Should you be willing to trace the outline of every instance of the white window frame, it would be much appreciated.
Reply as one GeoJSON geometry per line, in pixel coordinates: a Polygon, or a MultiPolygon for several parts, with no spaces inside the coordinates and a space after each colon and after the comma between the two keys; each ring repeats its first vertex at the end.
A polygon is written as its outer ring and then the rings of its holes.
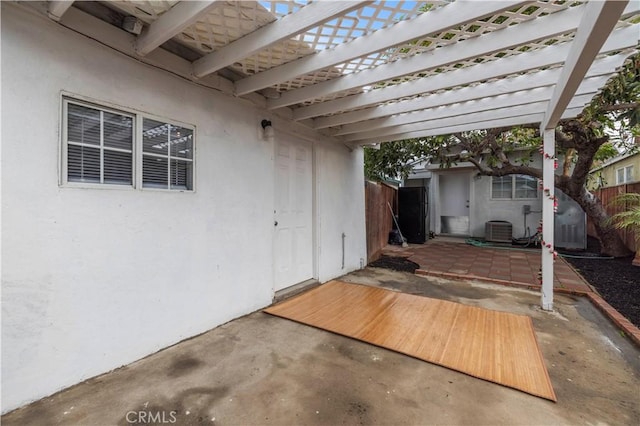
{"type": "Polygon", "coordinates": [[[516,201],[531,200],[535,200],[539,199],[539,192],[540,192],[538,188],[536,188],[536,197],[526,198],[516,198],[516,176],[529,176],[527,175],[519,175],[513,174],[504,176],[503,177],[511,178],[511,192],[510,197],[504,197],[502,198],[494,197],[493,180],[496,176],[490,176],[490,199],[496,201],[516,201]]]}
{"type": "Polygon", "coordinates": [[[195,125],[190,124],[121,106],[94,100],[83,96],[62,92],[62,103],[60,127],[60,156],[59,185],[63,187],[76,188],[107,189],[154,191],[177,193],[196,193],[196,148],[197,130],[195,125]],[[132,185],[86,182],[74,182],[68,180],[68,122],[68,103],[71,103],[121,115],[133,117],[132,166],[132,185]],[[192,153],[190,161],[191,165],[191,189],[171,189],[169,184],[167,188],[143,186],[143,119],[149,119],[191,130],[193,135],[192,153]]]}
{"type": "Polygon", "coordinates": [[[616,180],[616,184],[618,185],[633,182],[634,180],[633,175],[629,176],[629,172],[630,170],[633,174],[633,165],[629,165],[622,167],[618,168],[615,170],[616,180]],[[622,180],[620,179],[619,172],[622,171],[622,180]]]}
{"type": "MultiPolygon", "coordinates": [[[[195,192],[195,148],[196,130],[195,126],[190,125],[173,120],[169,120],[165,118],[149,114],[140,115],[137,127],[138,131],[137,141],[139,141],[136,159],[137,169],[141,171],[136,176],[136,186],[146,191],[160,191],[183,192],[195,192]],[[191,185],[192,189],[170,189],[171,182],[168,183],[168,188],[162,188],[155,186],[150,186],[144,187],[143,180],[143,164],[144,158],[143,139],[144,119],[156,121],[173,126],[185,128],[191,130],[193,135],[193,150],[192,157],[188,162],[192,164],[191,168],[192,180],[191,185]]],[[[171,158],[178,158],[180,161],[185,160],[181,157],[171,157],[169,148],[168,156],[161,158],[167,158],[169,162],[169,169],[171,158]]]]}
{"type": "MultiPolygon", "coordinates": [[[[135,115],[128,112],[65,96],[63,99],[63,115],[61,133],[61,151],[62,165],[60,173],[60,182],[62,186],[89,188],[122,189],[132,189],[135,182],[135,133],[136,119],[135,115]],[[132,161],[132,169],[131,184],[118,184],[87,182],[81,182],[69,181],[68,176],[68,121],[68,107],[69,103],[98,110],[102,113],[106,112],[131,117],[133,126],[131,155],[132,161]]],[[[92,145],[87,147],[100,149],[101,163],[105,148],[102,139],[100,145],[92,145]]],[[[101,180],[104,170],[103,163],[101,165],[101,180]]],[[[124,152],[124,150],[116,149],[112,151],[117,151],[124,152]]],[[[103,126],[101,118],[101,128],[103,126]]],[[[78,145],[76,142],[72,145],[78,145]]]]}

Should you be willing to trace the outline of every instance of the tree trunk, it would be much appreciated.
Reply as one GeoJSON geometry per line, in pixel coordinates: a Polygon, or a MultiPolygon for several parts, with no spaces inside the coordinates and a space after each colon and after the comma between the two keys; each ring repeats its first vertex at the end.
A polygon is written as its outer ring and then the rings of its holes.
{"type": "Polygon", "coordinates": [[[601,254],[616,257],[625,257],[630,256],[633,252],[627,247],[616,229],[611,222],[610,218],[601,202],[591,194],[583,187],[578,194],[572,194],[570,188],[560,188],[580,205],[585,212],[590,222],[593,223],[599,240],[601,245],[601,254]]]}

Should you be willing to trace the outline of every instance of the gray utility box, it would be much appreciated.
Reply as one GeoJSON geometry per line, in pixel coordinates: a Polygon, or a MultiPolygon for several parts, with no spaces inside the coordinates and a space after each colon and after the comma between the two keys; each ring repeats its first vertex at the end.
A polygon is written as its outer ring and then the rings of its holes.
{"type": "Polygon", "coordinates": [[[586,218],[586,214],[582,209],[575,201],[564,194],[563,192],[556,188],[555,193],[558,200],[558,207],[554,223],[554,245],[559,248],[579,250],[585,250],[587,245],[586,218]]]}
{"type": "Polygon", "coordinates": [[[512,224],[507,221],[499,221],[495,220],[493,221],[489,221],[485,223],[485,240],[488,241],[493,242],[512,243],[512,224]]]}

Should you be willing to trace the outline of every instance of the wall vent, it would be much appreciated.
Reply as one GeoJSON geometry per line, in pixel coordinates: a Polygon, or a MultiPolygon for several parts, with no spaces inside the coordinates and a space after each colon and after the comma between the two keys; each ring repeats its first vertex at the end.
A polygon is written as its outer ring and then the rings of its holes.
{"type": "Polygon", "coordinates": [[[512,243],[512,224],[507,221],[488,221],[485,225],[485,241],[495,242],[512,243]]]}

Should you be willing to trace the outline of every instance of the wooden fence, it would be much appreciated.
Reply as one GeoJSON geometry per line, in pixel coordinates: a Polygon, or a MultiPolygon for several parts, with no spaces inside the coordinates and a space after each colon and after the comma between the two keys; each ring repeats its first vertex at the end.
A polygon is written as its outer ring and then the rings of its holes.
{"type": "MultiPolygon", "coordinates": [[[[608,214],[611,215],[627,210],[628,206],[624,204],[614,205],[612,202],[616,196],[627,193],[640,193],[640,182],[635,183],[625,184],[612,187],[602,188],[593,192],[594,195],[599,198],[605,207],[608,214]]],[[[634,235],[634,232],[630,230],[618,230],[619,234],[629,249],[635,252],[640,248],[636,246],[634,235]]],[[[597,235],[593,225],[588,219],[587,224],[587,234],[596,237],[597,235]]],[[[635,231],[640,233],[640,230],[635,231]]]]}
{"type": "Polygon", "coordinates": [[[389,233],[392,229],[392,217],[387,204],[388,202],[396,212],[397,210],[397,189],[384,183],[367,182],[365,184],[366,221],[367,257],[367,263],[373,262],[379,258],[382,250],[388,242],[388,237],[389,233]]]}

